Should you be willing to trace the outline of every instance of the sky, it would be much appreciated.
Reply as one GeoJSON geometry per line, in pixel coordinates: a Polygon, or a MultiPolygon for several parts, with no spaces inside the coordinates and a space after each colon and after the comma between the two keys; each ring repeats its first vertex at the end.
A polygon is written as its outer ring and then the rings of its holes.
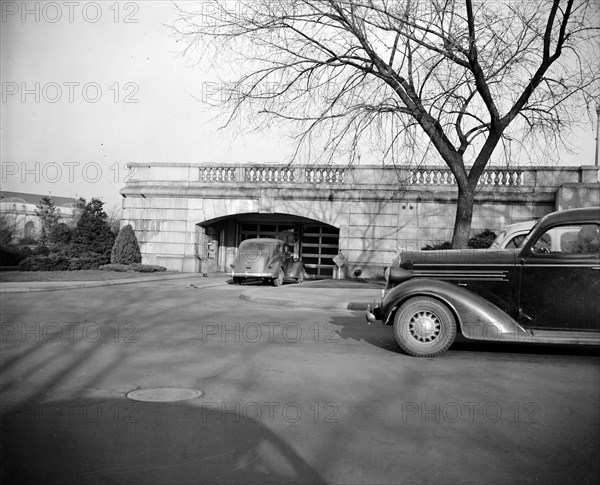
{"type": "Polygon", "coordinates": [[[223,131],[215,120],[216,112],[201,100],[215,79],[181,56],[181,48],[165,26],[174,23],[176,12],[171,2],[153,1],[119,2],[7,2],[2,0],[1,58],[2,102],[1,137],[2,186],[3,190],[64,196],[100,197],[108,204],[120,203],[119,189],[124,188],[128,162],[168,162],[213,163],[262,161],[275,162],[281,159],[286,141],[271,133],[248,135],[223,131]]]}
{"type": "MultiPolygon", "coordinates": [[[[215,119],[217,113],[203,99],[214,84],[216,76],[181,55],[182,47],[170,33],[168,26],[175,21],[177,14],[172,2],[156,1],[82,1],[30,2],[1,0],[1,77],[2,85],[1,144],[2,190],[72,197],[101,197],[109,207],[121,203],[120,189],[124,187],[127,175],[126,164],[130,162],[245,163],[251,162],[282,163],[293,149],[288,138],[274,130],[244,135],[237,126],[223,130],[215,119]]],[[[586,131],[576,133],[570,141],[579,150],[562,158],[564,165],[594,165],[595,130],[591,127],[586,131]]]]}

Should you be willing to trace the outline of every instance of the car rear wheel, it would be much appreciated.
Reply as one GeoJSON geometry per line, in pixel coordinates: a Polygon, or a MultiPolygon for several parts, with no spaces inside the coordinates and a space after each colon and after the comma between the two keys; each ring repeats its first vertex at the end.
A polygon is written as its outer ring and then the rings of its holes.
{"type": "Polygon", "coordinates": [[[277,287],[282,286],[284,278],[284,274],[282,269],[279,269],[278,274],[277,272],[277,277],[273,279],[273,285],[277,287]]]}
{"type": "Polygon", "coordinates": [[[398,309],[394,318],[394,334],[399,345],[408,354],[419,357],[433,357],[445,352],[452,344],[456,336],[457,327],[455,318],[450,309],[443,303],[433,298],[423,296],[409,299],[398,309]]]}

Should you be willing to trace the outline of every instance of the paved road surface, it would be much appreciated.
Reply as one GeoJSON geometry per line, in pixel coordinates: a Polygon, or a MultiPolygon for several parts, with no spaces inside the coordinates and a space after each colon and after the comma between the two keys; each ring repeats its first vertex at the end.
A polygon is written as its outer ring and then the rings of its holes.
{"type": "Polygon", "coordinates": [[[1,382],[2,402],[2,483],[142,484],[309,483],[348,484],[495,483],[534,484],[598,483],[600,369],[594,352],[575,349],[459,345],[436,359],[416,359],[400,353],[390,328],[364,326],[361,311],[278,308],[238,298],[247,288],[218,283],[210,288],[188,289],[186,279],[108,287],[2,296],[1,382]],[[201,390],[201,397],[178,402],[143,402],[127,399],[129,391],[163,387],[201,390]]]}

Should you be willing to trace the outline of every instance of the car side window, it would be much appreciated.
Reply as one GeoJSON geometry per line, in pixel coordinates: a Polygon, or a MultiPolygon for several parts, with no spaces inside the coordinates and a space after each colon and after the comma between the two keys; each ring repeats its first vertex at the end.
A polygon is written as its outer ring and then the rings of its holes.
{"type": "Polygon", "coordinates": [[[569,247],[571,253],[584,254],[596,254],[600,253],[600,226],[596,224],[583,224],[580,228],[575,238],[570,242],[569,247]]]}
{"type": "Polygon", "coordinates": [[[533,254],[552,254],[595,255],[600,254],[600,226],[597,224],[584,224],[574,225],[572,224],[567,226],[558,226],[550,228],[543,233],[531,246],[533,254]]]}
{"type": "Polygon", "coordinates": [[[551,235],[547,232],[539,237],[532,246],[532,252],[535,254],[543,254],[550,253],[551,245],[551,235]]]}

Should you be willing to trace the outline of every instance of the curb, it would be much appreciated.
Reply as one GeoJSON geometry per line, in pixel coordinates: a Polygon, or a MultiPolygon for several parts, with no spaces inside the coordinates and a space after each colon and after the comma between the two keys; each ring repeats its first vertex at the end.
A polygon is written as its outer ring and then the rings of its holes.
{"type": "MultiPolygon", "coordinates": [[[[60,283],[48,282],[0,282],[0,294],[41,292],[50,291],[55,291],[69,289],[77,289],[138,283],[157,281],[164,281],[191,278],[199,278],[200,273],[186,273],[181,274],[151,277],[95,281],[77,281],[60,283]],[[19,285],[24,285],[21,287],[16,286],[8,287],[4,287],[12,284],[19,285]],[[52,286],[42,286],[50,283],[52,286]],[[35,285],[41,285],[36,287],[35,285]]],[[[214,284],[199,287],[214,286],[221,284],[222,282],[217,283],[210,281],[214,284]]]]}
{"type": "Polygon", "coordinates": [[[310,302],[292,298],[288,299],[263,297],[253,295],[251,290],[240,293],[240,298],[246,301],[274,306],[299,309],[315,309],[350,310],[366,310],[370,303],[353,301],[337,302],[324,302],[314,301],[310,302]]]}

